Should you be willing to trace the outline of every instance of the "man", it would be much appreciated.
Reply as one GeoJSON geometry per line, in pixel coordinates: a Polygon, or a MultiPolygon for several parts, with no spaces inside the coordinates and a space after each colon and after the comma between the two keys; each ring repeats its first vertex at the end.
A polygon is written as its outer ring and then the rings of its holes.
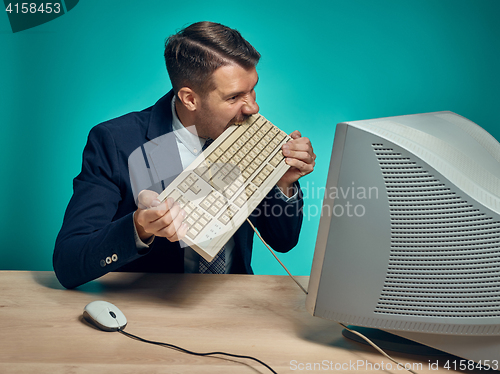
{"type": "MultiPolygon", "coordinates": [[[[170,199],[161,203],[156,197],[201,151],[201,147],[209,139],[216,139],[228,127],[258,112],[255,93],[258,76],[255,67],[261,56],[237,31],[216,23],[200,22],[189,26],[166,40],[165,59],[173,89],[153,106],[140,112],[135,112],[101,124],[91,130],[83,155],[82,172],[74,179],[74,193],[66,212],[63,225],[56,241],[53,260],[56,275],[63,286],[72,288],[113,271],[168,272],[199,272],[200,257],[189,247],[185,248],[180,242],[186,233],[185,212],[170,199]]],[[[297,131],[291,134],[292,140],[283,146],[283,153],[290,168],[256,210],[261,213],[266,206],[279,206],[281,212],[295,212],[277,216],[270,214],[252,214],[250,218],[267,242],[277,251],[286,252],[296,245],[302,221],[302,200],[299,195],[298,178],[313,171],[315,156],[310,142],[297,131]]],[[[224,272],[252,274],[251,259],[253,231],[246,221],[224,247],[224,272]]]]}

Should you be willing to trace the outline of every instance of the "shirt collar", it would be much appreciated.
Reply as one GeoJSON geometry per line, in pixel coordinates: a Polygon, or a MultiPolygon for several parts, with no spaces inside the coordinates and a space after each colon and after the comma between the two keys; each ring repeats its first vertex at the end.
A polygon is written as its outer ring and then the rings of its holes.
{"type": "Polygon", "coordinates": [[[206,141],[207,140],[203,139],[192,133],[181,123],[177,115],[175,108],[175,94],[171,101],[172,119],[173,117],[172,125],[173,131],[175,135],[177,140],[185,146],[193,155],[197,155],[201,152],[202,148],[206,141]]]}

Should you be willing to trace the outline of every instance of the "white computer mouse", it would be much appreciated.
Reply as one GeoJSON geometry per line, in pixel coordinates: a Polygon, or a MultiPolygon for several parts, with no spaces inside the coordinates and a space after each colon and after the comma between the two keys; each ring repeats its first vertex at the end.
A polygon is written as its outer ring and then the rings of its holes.
{"type": "Polygon", "coordinates": [[[104,331],[116,331],[125,327],[127,323],[127,320],[123,313],[114,305],[105,301],[93,301],[85,306],[83,313],[83,317],[88,321],[104,331]]]}

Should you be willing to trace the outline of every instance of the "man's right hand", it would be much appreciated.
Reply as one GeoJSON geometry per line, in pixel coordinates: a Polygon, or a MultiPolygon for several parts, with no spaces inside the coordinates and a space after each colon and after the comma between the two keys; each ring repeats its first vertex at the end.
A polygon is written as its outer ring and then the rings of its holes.
{"type": "Polygon", "coordinates": [[[142,190],[138,196],[138,208],[134,214],[134,222],[138,235],[142,241],[146,241],[153,235],[162,237],[166,237],[169,241],[173,242],[181,240],[186,234],[189,227],[183,221],[186,215],[185,211],[181,209],[179,204],[174,202],[170,197],[166,201],[161,202],[157,199],[158,193],[148,190],[142,190]]]}

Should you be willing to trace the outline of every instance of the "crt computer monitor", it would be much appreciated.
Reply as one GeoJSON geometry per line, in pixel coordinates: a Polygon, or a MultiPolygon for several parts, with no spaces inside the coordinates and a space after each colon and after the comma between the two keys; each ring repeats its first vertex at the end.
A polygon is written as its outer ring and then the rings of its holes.
{"type": "Polygon", "coordinates": [[[312,315],[350,325],[380,329],[469,360],[481,361],[498,359],[500,348],[500,144],[478,125],[452,112],[429,113],[341,123],[337,125],[306,302],[306,307],[312,315]]]}

